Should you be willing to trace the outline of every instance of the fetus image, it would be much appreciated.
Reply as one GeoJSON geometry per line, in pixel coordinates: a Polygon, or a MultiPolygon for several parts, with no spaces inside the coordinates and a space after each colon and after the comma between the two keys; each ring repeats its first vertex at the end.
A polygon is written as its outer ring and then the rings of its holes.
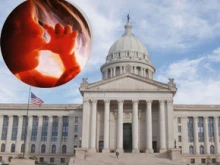
{"type": "Polygon", "coordinates": [[[46,88],[54,87],[62,85],[68,82],[78,75],[86,63],[89,57],[91,49],[91,35],[88,23],[82,13],[76,7],[64,0],[27,0],[15,8],[10,14],[4,23],[1,35],[1,49],[3,58],[10,71],[19,79],[26,84],[37,87],[46,88]]]}

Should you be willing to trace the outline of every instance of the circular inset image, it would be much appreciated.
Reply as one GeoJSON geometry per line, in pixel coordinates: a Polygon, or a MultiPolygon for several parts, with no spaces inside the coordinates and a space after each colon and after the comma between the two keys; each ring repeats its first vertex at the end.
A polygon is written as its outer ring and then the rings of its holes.
{"type": "Polygon", "coordinates": [[[81,71],[88,59],[91,51],[91,31],[87,20],[82,12],[76,7],[64,0],[27,0],[15,8],[7,18],[4,24],[1,35],[1,47],[3,58],[10,71],[19,79],[25,83],[37,87],[46,88],[59,86],[66,83],[75,77],[81,71]]]}

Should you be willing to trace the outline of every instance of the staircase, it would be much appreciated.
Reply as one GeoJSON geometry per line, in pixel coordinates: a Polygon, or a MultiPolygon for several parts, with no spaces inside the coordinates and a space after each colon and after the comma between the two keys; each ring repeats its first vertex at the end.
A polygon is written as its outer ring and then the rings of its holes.
{"type": "Polygon", "coordinates": [[[167,154],[168,153],[157,153],[153,154],[139,153],[121,153],[118,158],[116,157],[115,153],[87,153],[85,160],[79,161],[81,160],[75,160],[75,158],[72,158],[70,161],[69,165],[180,165],[181,163],[176,161],[176,162],[170,160],[167,154]]]}

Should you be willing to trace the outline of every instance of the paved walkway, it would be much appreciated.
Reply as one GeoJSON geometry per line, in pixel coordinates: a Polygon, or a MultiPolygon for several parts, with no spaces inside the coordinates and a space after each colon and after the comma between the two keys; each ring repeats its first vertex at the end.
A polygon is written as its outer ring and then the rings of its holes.
{"type": "Polygon", "coordinates": [[[141,153],[137,154],[133,153],[124,153],[119,155],[119,158],[116,157],[115,153],[88,153],[85,160],[81,162],[74,161],[70,164],[68,165],[180,165],[180,163],[171,161],[168,157],[167,153],[157,154],[151,154],[141,153]]]}

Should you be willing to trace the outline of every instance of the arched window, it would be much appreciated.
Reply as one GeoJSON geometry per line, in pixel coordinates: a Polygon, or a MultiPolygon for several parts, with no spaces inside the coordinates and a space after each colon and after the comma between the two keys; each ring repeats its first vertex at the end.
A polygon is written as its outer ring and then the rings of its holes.
{"type": "Polygon", "coordinates": [[[15,152],[15,144],[12,144],[11,147],[11,152],[15,152]]]}
{"type": "Polygon", "coordinates": [[[193,146],[190,146],[189,149],[189,154],[193,154],[193,146]]]}
{"type": "Polygon", "coordinates": [[[1,152],[5,152],[5,144],[3,142],[1,145],[1,152]]]}
{"type": "Polygon", "coordinates": [[[45,153],[46,151],[46,145],[43,144],[41,147],[41,153],[45,153]]]}
{"type": "Polygon", "coordinates": [[[51,153],[56,153],[56,145],[52,145],[51,153]]]}
{"type": "Polygon", "coordinates": [[[63,145],[62,148],[62,153],[66,153],[66,145],[63,145]]]}
{"type": "Polygon", "coordinates": [[[200,154],[204,154],[204,146],[201,145],[200,148],[200,154]]]}
{"type": "Polygon", "coordinates": [[[120,67],[118,65],[116,68],[116,76],[119,75],[120,75],[120,67]]]}
{"type": "Polygon", "coordinates": [[[21,147],[21,152],[24,152],[24,144],[22,144],[21,147]]]}
{"type": "Polygon", "coordinates": [[[35,153],[35,145],[33,143],[31,146],[31,153],[35,153]]]}
{"type": "Polygon", "coordinates": [[[107,72],[107,78],[110,78],[111,76],[111,69],[108,69],[107,72]]]}
{"type": "Polygon", "coordinates": [[[211,145],[210,148],[210,154],[214,154],[215,153],[215,149],[213,145],[211,145]]]}

